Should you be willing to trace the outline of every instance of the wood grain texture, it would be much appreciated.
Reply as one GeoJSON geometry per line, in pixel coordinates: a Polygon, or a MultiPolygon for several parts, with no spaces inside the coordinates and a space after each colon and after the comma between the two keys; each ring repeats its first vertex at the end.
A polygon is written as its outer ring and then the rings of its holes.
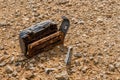
{"type": "Polygon", "coordinates": [[[36,54],[41,53],[41,52],[49,50],[59,44],[62,44],[64,39],[64,34],[60,31],[57,32],[52,34],[39,40],[28,45],[28,54],[26,54],[30,57],[31,57],[36,54]]]}
{"type": "Polygon", "coordinates": [[[28,45],[38,40],[50,35],[58,31],[57,26],[58,25],[53,22],[49,20],[47,21],[45,21],[37,24],[25,29],[26,30],[21,31],[20,36],[19,34],[19,38],[20,46],[22,51],[26,56],[28,49],[28,45]]]}

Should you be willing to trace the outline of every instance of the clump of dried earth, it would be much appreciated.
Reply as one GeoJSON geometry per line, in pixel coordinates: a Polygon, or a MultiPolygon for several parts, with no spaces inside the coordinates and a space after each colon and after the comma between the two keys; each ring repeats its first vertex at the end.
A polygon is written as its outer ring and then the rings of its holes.
{"type": "Polygon", "coordinates": [[[3,80],[120,80],[120,0],[0,0],[0,79],[3,80]],[[71,26],[67,34],[65,39],[64,44],[67,47],[72,45],[73,47],[73,54],[72,56],[71,65],[67,66],[65,64],[64,59],[65,61],[66,51],[68,49],[62,50],[60,46],[58,46],[51,50],[47,52],[44,52],[30,59],[25,58],[19,47],[19,32],[24,29],[32,25],[42,21],[47,20],[49,19],[55,21],[59,26],[60,24],[62,19],[61,18],[63,15],[68,17],[71,23],[71,26]]]}

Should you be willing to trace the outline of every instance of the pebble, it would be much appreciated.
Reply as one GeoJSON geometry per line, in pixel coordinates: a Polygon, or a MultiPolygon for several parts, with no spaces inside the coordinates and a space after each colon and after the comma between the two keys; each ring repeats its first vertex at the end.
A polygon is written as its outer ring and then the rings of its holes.
{"type": "Polygon", "coordinates": [[[99,62],[98,59],[95,58],[94,61],[93,61],[96,66],[99,62]]]}
{"type": "Polygon", "coordinates": [[[0,61],[1,63],[5,61],[3,60],[5,60],[9,57],[7,55],[3,55],[1,56],[0,57],[0,61]]]}
{"type": "Polygon", "coordinates": [[[24,76],[21,80],[27,80],[24,76]]]}
{"type": "Polygon", "coordinates": [[[15,62],[15,66],[18,66],[22,64],[23,63],[17,62],[15,62]]]}
{"type": "Polygon", "coordinates": [[[85,53],[84,52],[83,57],[87,57],[88,55],[89,54],[85,53]]]}
{"type": "Polygon", "coordinates": [[[75,23],[73,24],[77,24],[78,22],[79,21],[75,18],[70,19],[75,23]]]}
{"type": "Polygon", "coordinates": [[[34,66],[32,65],[36,62],[35,58],[34,58],[30,60],[30,63],[34,63],[29,65],[31,65],[34,66]]]}
{"type": "Polygon", "coordinates": [[[82,24],[83,26],[84,22],[83,20],[79,20],[78,23],[78,24],[82,24]]]}
{"type": "Polygon", "coordinates": [[[67,72],[63,71],[63,72],[55,76],[56,79],[59,80],[69,80],[69,78],[67,72]]]}
{"type": "Polygon", "coordinates": [[[0,46],[0,50],[4,50],[4,47],[2,46],[0,46]]]}
{"type": "Polygon", "coordinates": [[[9,54],[5,51],[4,50],[4,55],[8,55],[9,54]]]}
{"type": "Polygon", "coordinates": [[[120,57],[116,60],[120,62],[120,57]]]}
{"type": "Polygon", "coordinates": [[[21,14],[19,10],[17,11],[16,11],[14,15],[15,17],[16,18],[20,16],[21,14]]]}
{"type": "Polygon", "coordinates": [[[82,57],[82,53],[78,52],[74,54],[74,57],[81,58],[82,57]]]}
{"type": "Polygon", "coordinates": [[[6,65],[6,62],[1,62],[0,65],[0,67],[2,67],[6,65]]]}
{"type": "Polygon", "coordinates": [[[30,19],[26,17],[24,17],[23,20],[24,22],[24,20],[27,21],[30,19]]]}
{"type": "Polygon", "coordinates": [[[116,62],[115,65],[116,68],[120,68],[120,62],[116,62]]]}
{"type": "Polygon", "coordinates": [[[89,59],[88,58],[84,58],[82,59],[84,63],[89,63],[89,59]]]}
{"type": "Polygon", "coordinates": [[[27,69],[32,70],[36,69],[35,68],[33,64],[31,62],[31,65],[30,63],[28,67],[27,65],[27,69]]]}
{"type": "Polygon", "coordinates": [[[49,74],[51,72],[57,69],[53,68],[45,68],[45,73],[49,74]]]}
{"type": "Polygon", "coordinates": [[[61,0],[57,1],[57,4],[65,4],[69,2],[69,0],[61,0]]]}
{"type": "Polygon", "coordinates": [[[10,64],[11,63],[14,61],[15,57],[13,55],[10,60],[10,64]]]}
{"type": "Polygon", "coordinates": [[[77,60],[75,60],[75,66],[80,66],[80,62],[77,60]]]}
{"type": "Polygon", "coordinates": [[[12,74],[7,74],[9,78],[12,77],[12,74]]]}
{"type": "Polygon", "coordinates": [[[4,31],[6,31],[6,28],[1,29],[4,31]]]}
{"type": "Polygon", "coordinates": [[[95,58],[91,55],[90,57],[89,55],[89,59],[92,60],[95,58]]]}
{"type": "Polygon", "coordinates": [[[13,77],[16,77],[18,72],[16,71],[15,70],[12,74],[13,77]]]}
{"type": "Polygon", "coordinates": [[[40,14],[39,13],[35,13],[34,16],[34,17],[38,17],[40,14]]]}
{"type": "Polygon", "coordinates": [[[86,72],[88,68],[89,67],[85,66],[80,70],[84,73],[86,73],[86,72]]]}
{"type": "Polygon", "coordinates": [[[44,18],[44,14],[41,14],[37,17],[40,19],[44,18]]]}
{"type": "Polygon", "coordinates": [[[0,27],[11,25],[9,24],[4,21],[2,22],[0,22],[0,27]]]}
{"type": "Polygon", "coordinates": [[[120,80],[120,77],[116,77],[116,80],[120,80]]]}
{"type": "Polygon", "coordinates": [[[98,17],[96,21],[99,23],[103,22],[103,18],[102,17],[98,17]]]}
{"type": "Polygon", "coordinates": [[[116,70],[115,69],[114,65],[110,64],[109,66],[109,70],[112,71],[116,70]]]}
{"type": "Polygon", "coordinates": [[[7,74],[8,73],[9,74],[13,72],[13,70],[11,66],[7,65],[5,68],[7,74]]]}
{"type": "Polygon", "coordinates": [[[75,73],[79,70],[75,67],[72,67],[70,71],[70,75],[71,73],[75,73]]]}
{"type": "Polygon", "coordinates": [[[16,71],[19,72],[21,71],[21,67],[19,66],[17,66],[16,71]]]}

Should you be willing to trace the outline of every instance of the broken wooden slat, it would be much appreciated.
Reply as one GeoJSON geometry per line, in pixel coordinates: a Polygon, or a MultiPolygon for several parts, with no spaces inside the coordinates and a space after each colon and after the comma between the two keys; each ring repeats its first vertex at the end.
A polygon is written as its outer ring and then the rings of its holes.
{"type": "Polygon", "coordinates": [[[39,40],[28,45],[28,52],[30,52],[26,55],[32,56],[41,52],[46,51],[51,48],[59,44],[62,44],[64,39],[62,38],[64,38],[64,34],[60,31],[57,32],[52,34],[39,40]],[[33,53],[34,53],[34,54],[33,55],[33,53]]]}

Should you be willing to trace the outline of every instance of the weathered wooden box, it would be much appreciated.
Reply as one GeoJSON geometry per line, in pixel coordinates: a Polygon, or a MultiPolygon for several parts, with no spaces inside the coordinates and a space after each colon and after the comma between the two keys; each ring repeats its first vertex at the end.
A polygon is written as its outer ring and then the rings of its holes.
{"type": "Polygon", "coordinates": [[[22,51],[25,55],[25,56],[30,58],[31,57],[35,55],[44,51],[46,51],[50,49],[59,44],[63,44],[64,38],[66,33],[68,29],[70,24],[68,19],[65,17],[63,17],[63,21],[60,27],[60,29],[57,28],[57,24],[50,20],[45,21],[37,24],[25,29],[22,31],[21,31],[19,36],[20,46],[22,51]]]}

